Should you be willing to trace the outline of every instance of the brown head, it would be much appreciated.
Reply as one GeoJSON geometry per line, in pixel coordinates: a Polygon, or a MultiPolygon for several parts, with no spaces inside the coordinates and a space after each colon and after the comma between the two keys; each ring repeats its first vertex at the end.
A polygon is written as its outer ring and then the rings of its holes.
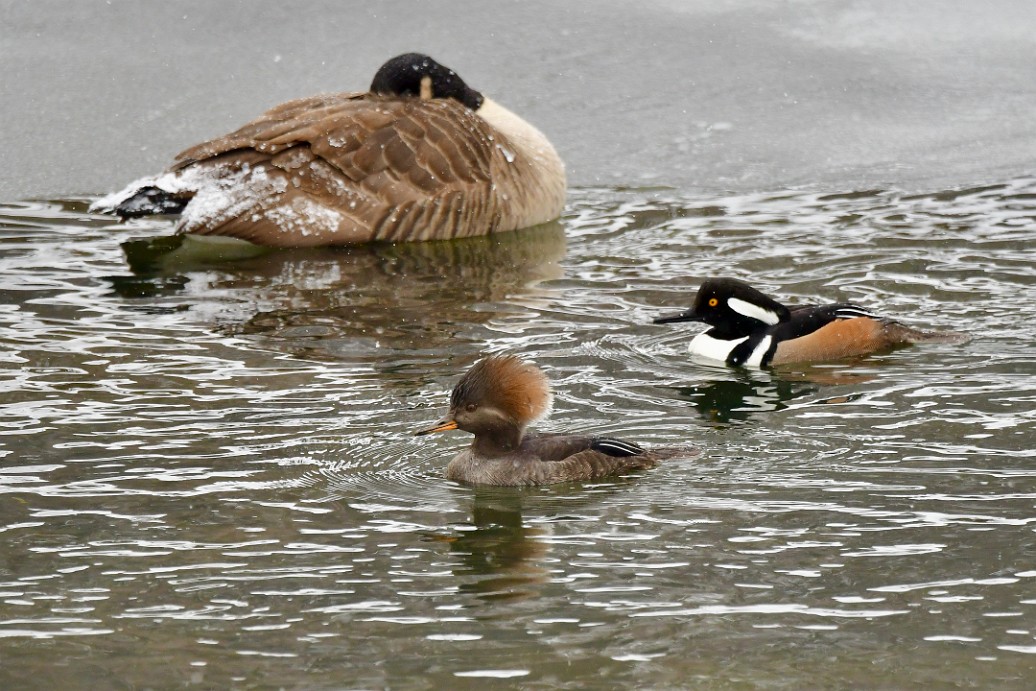
{"type": "Polygon", "coordinates": [[[430,428],[419,431],[417,435],[459,429],[476,435],[475,445],[484,447],[485,452],[493,451],[505,452],[517,447],[527,426],[547,413],[552,401],[547,377],[533,364],[514,356],[489,356],[478,362],[465,374],[452,391],[449,411],[445,417],[430,428]]]}

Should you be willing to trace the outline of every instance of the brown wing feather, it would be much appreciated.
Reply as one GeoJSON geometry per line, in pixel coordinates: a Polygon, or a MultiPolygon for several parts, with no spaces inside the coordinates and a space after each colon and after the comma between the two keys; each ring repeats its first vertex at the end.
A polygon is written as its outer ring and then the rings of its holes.
{"type": "Polygon", "coordinates": [[[615,457],[593,450],[587,450],[572,455],[563,460],[547,464],[546,470],[552,478],[549,482],[560,482],[600,478],[653,468],[658,464],[659,460],[654,454],[648,453],[637,456],[615,457]]]}
{"type": "Polygon", "coordinates": [[[310,141],[319,130],[326,131],[350,112],[356,113],[357,103],[364,104],[370,100],[366,93],[345,92],[297,99],[275,106],[233,132],[190,147],[176,156],[172,170],[178,170],[190,164],[240,149],[254,149],[269,153],[275,153],[291,144],[310,141]]]}
{"type": "Polygon", "coordinates": [[[509,142],[478,116],[453,100],[386,99],[369,95],[348,93],[297,100],[278,106],[233,133],[192,147],[178,155],[173,171],[207,171],[212,178],[228,179],[261,171],[261,186],[251,185],[252,178],[226,185],[213,213],[186,217],[182,228],[190,233],[230,235],[262,244],[291,246],[337,244],[378,240],[412,240],[479,235],[516,228],[505,215],[495,191],[508,192],[514,173],[500,148],[509,142]],[[496,170],[500,180],[490,181],[496,170]]]}
{"type": "Polygon", "coordinates": [[[445,475],[449,479],[470,484],[505,486],[529,486],[589,480],[655,467],[660,459],[658,455],[649,453],[640,456],[614,457],[592,450],[585,450],[558,461],[545,461],[533,458],[516,458],[508,456],[494,459],[478,459],[468,451],[462,452],[448,464],[445,475]]]}

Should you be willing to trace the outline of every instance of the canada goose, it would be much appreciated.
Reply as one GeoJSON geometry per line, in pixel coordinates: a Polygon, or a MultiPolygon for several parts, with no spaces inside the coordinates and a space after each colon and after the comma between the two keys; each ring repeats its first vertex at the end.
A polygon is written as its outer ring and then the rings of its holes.
{"type": "Polygon", "coordinates": [[[484,235],[536,225],[558,218],[565,200],[565,167],[551,144],[539,130],[467,85],[456,73],[423,54],[409,53],[390,59],[376,73],[369,91],[314,96],[282,103],[234,132],[183,150],[164,174],[134,182],[124,190],[95,202],[93,209],[129,218],[154,214],[180,214],[177,231],[198,235],[231,236],[265,246],[292,247],[351,244],[372,241],[420,241],[484,235]]]}

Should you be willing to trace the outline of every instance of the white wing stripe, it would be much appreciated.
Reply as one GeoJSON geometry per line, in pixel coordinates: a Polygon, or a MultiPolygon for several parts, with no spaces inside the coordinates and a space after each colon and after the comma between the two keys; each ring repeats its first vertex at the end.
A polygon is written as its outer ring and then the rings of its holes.
{"type": "Polygon", "coordinates": [[[837,309],[834,314],[838,318],[848,319],[862,317],[877,318],[875,314],[863,308],[851,306],[837,309]]]}
{"type": "Polygon", "coordinates": [[[644,452],[642,448],[633,444],[610,438],[600,438],[596,440],[594,445],[596,449],[606,453],[613,452],[620,455],[639,455],[644,452]]]}

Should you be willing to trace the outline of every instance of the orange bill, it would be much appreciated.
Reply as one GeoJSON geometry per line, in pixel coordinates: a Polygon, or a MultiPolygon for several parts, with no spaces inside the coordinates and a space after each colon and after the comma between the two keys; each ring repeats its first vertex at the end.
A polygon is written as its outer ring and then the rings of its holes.
{"type": "Polygon", "coordinates": [[[433,433],[453,430],[457,429],[457,422],[448,416],[436,423],[432,427],[416,432],[414,436],[421,436],[433,433]]]}

